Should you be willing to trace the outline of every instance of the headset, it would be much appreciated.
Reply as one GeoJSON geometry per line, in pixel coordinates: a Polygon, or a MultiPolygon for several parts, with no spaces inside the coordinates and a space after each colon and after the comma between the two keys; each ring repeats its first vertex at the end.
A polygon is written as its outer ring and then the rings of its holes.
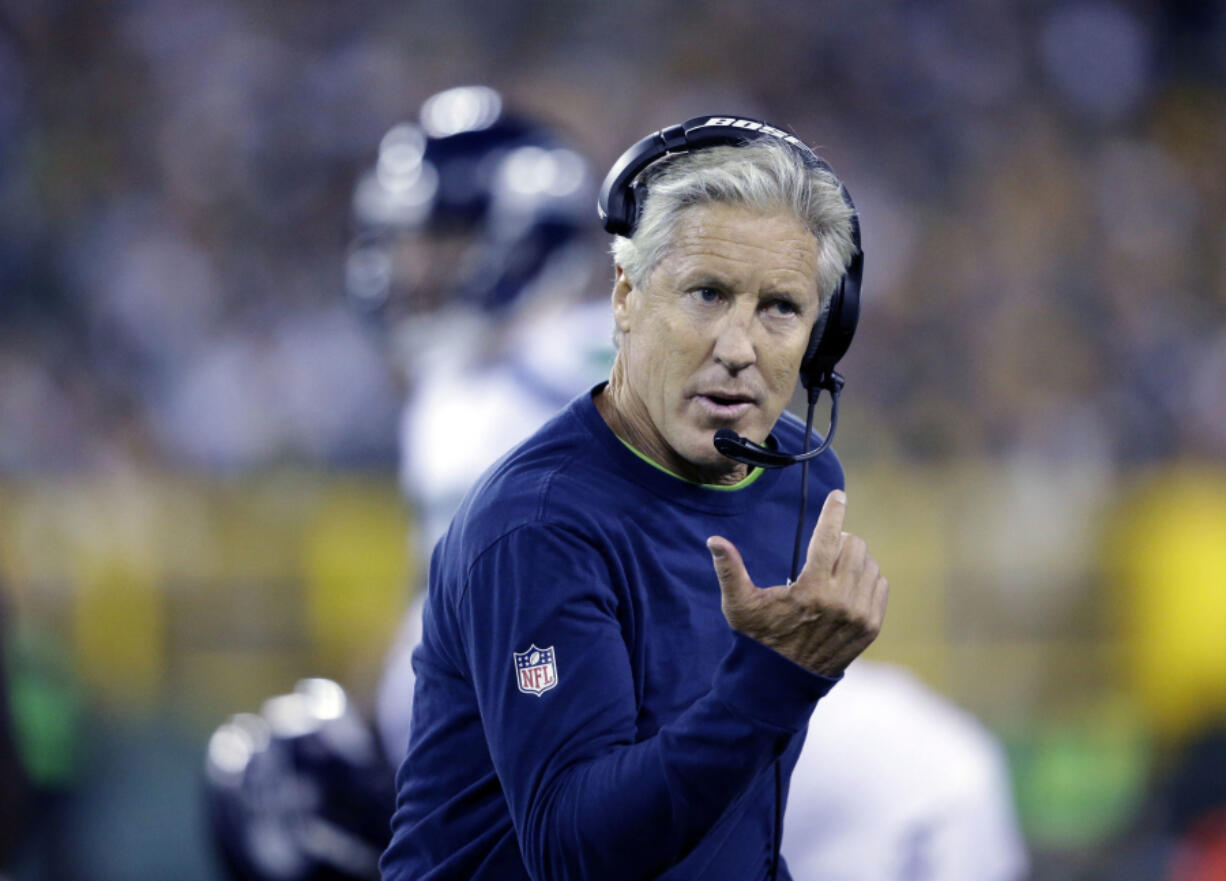
{"type": "Polygon", "coordinates": [[[849,193],[831,169],[811,148],[793,134],[760,120],[734,116],[701,116],[659,130],[636,142],[615,162],[601,186],[597,208],[605,231],[627,237],[634,234],[649,188],[641,173],[663,158],[721,145],[737,145],[773,138],[791,145],[808,167],[825,171],[838,183],[843,200],[852,211],[851,232],[855,251],[826,308],[814,324],[800,369],[800,379],[808,394],[808,414],[804,453],[789,454],[763,447],[727,429],[720,429],[713,440],[720,453],[742,463],[770,469],[808,461],[824,452],[832,441],[837,424],[838,402],[845,380],[834,368],[851,344],[858,321],[864,258],[861,244],[859,218],[849,193]],[[830,428],[818,448],[808,450],[814,407],[823,388],[832,396],[830,428]]]}

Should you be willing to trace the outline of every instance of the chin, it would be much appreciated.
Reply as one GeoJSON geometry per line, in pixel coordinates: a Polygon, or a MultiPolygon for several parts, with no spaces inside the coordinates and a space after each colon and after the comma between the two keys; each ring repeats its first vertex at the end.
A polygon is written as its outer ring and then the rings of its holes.
{"type": "Polygon", "coordinates": [[[703,432],[699,439],[695,439],[684,448],[678,451],[681,456],[693,466],[704,470],[721,471],[737,467],[737,463],[720,453],[714,446],[713,440],[716,429],[703,432]]]}

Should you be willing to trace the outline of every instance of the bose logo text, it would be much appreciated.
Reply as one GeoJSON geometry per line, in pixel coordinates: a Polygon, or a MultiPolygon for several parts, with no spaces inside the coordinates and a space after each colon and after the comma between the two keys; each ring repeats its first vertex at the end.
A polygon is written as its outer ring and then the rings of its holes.
{"type": "Polygon", "coordinates": [[[776,137],[803,149],[809,152],[808,146],[791,134],[764,123],[752,120],[730,117],[712,117],[697,128],[712,126],[725,126],[744,129],[752,131],[756,131],[776,137]]]}

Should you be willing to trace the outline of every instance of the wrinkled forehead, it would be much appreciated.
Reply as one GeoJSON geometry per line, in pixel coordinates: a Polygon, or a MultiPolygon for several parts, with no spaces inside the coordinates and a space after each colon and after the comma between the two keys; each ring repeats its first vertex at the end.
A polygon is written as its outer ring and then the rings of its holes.
{"type": "Polygon", "coordinates": [[[664,254],[655,269],[671,272],[709,271],[776,279],[799,292],[810,289],[817,296],[818,260],[818,243],[816,237],[790,209],[764,210],[732,203],[715,202],[691,206],[680,213],[671,228],[664,254]]]}

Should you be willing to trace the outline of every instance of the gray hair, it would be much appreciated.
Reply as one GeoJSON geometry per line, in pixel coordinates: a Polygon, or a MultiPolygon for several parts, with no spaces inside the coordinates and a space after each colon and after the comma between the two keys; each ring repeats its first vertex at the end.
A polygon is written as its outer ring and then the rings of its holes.
{"type": "Polygon", "coordinates": [[[717,202],[739,205],[765,213],[789,210],[816,237],[818,245],[818,293],[823,311],[855,252],[851,223],[853,212],[841,196],[839,182],[829,171],[807,165],[796,149],[771,137],[739,146],[716,146],[663,159],[647,169],[639,179],[647,185],[647,196],[633,237],[616,236],[612,246],[613,261],[624,270],[633,284],[641,286],[672,247],[672,234],[681,215],[691,207],[717,202]]]}

